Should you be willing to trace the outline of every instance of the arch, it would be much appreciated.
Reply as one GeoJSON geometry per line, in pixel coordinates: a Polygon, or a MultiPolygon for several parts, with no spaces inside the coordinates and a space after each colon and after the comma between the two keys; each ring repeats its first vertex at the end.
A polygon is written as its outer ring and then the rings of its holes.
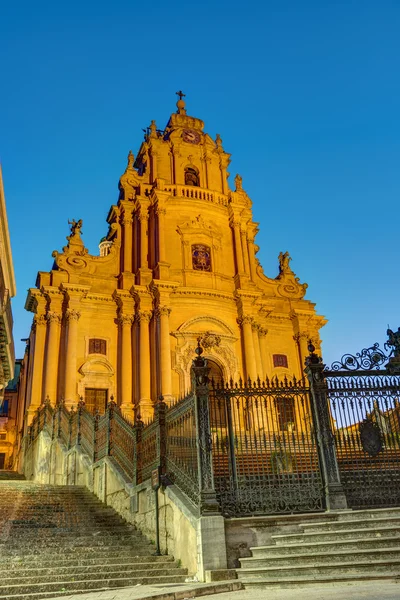
{"type": "Polygon", "coordinates": [[[86,397],[86,389],[95,390],[103,390],[108,400],[113,394],[115,397],[115,388],[114,379],[115,371],[113,367],[106,357],[100,355],[96,355],[85,361],[79,369],[79,373],[82,375],[78,384],[78,395],[84,398],[86,397]]]}
{"type": "Polygon", "coordinates": [[[200,185],[200,181],[198,169],[192,165],[190,166],[185,167],[184,171],[185,185],[199,187],[200,185]]]}
{"type": "Polygon", "coordinates": [[[189,330],[193,325],[197,325],[201,322],[208,322],[217,325],[223,331],[221,332],[235,337],[235,333],[232,328],[219,318],[211,315],[201,315],[196,317],[191,318],[186,321],[178,327],[177,331],[183,332],[189,330]]]}

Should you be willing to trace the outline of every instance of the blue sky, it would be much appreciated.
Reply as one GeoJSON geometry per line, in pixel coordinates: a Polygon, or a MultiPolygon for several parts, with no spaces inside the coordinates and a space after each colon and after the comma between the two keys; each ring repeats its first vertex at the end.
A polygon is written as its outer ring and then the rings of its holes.
{"type": "Polygon", "coordinates": [[[278,252],[288,250],[293,257],[292,267],[302,281],[309,284],[307,296],[330,321],[322,331],[326,362],[384,339],[388,322],[394,330],[400,325],[398,306],[400,293],[398,227],[400,192],[400,96],[399,57],[400,5],[398,1],[324,1],[170,2],[145,3],[113,1],[25,2],[4,2],[0,23],[1,84],[0,113],[0,149],[18,294],[13,301],[17,355],[24,349],[19,339],[28,335],[32,315],[23,310],[27,289],[35,284],[36,272],[52,268],[51,252],[62,247],[69,231],[67,219],[84,219],[83,238],[90,251],[97,254],[97,243],[107,230],[105,219],[110,205],[116,202],[118,178],[125,168],[128,149],[136,153],[142,139],[142,130],[154,118],[162,128],[175,108],[177,89],[185,91],[188,113],[204,120],[209,134],[221,133],[226,151],[232,153],[231,179],[238,171],[254,204],[255,219],[260,222],[260,259],[268,276],[276,277],[278,252]]]}

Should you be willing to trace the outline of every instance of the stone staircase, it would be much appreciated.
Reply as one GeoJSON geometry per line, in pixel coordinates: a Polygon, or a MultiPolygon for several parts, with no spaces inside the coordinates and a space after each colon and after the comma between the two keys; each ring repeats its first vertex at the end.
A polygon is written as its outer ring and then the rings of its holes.
{"type": "Polygon", "coordinates": [[[55,597],[83,592],[91,592],[142,584],[169,584],[184,583],[188,571],[182,568],[169,556],[154,556],[154,546],[132,525],[127,524],[113,509],[107,507],[84,487],[42,485],[24,481],[2,480],[0,486],[0,599],[15,600],[32,600],[55,597]]]}
{"type": "Polygon", "coordinates": [[[400,579],[400,508],[354,511],[344,511],[333,515],[329,513],[325,518],[322,513],[320,519],[302,523],[298,525],[299,532],[282,535],[272,535],[273,545],[251,548],[253,557],[239,559],[242,567],[236,570],[238,577],[246,587],[294,587],[307,584],[400,579]]]}

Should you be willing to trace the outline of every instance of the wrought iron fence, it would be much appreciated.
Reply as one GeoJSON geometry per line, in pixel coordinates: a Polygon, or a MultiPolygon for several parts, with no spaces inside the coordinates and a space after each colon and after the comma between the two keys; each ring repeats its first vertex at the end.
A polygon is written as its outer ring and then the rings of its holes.
{"type": "Polygon", "coordinates": [[[111,435],[110,454],[121,468],[128,476],[132,480],[134,480],[136,469],[136,433],[134,427],[123,418],[116,406],[113,411],[111,426],[111,435]]]}
{"type": "Polygon", "coordinates": [[[339,471],[348,505],[353,508],[396,506],[400,505],[400,376],[383,372],[341,371],[326,371],[326,378],[339,471]]]}
{"type": "Polygon", "coordinates": [[[316,440],[314,435],[310,405],[309,389],[304,380],[280,381],[276,380],[263,382],[231,384],[225,387],[217,385],[210,390],[209,401],[213,458],[214,481],[218,499],[224,514],[238,516],[252,514],[270,514],[314,511],[323,510],[323,487],[321,478],[316,440]]]}
{"type": "Polygon", "coordinates": [[[83,451],[89,456],[93,458],[94,454],[95,442],[95,420],[93,416],[87,411],[83,409],[80,409],[80,443],[83,451]]]}
{"type": "Polygon", "coordinates": [[[108,414],[107,412],[103,415],[99,416],[97,415],[93,417],[95,421],[95,460],[97,461],[103,458],[107,455],[108,446],[107,441],[108,443],[109,421],[108,414]]]}
{"type": "Polygon", "coordinates": [[[137,482],[140,483],[151,477],[151,472],[159,466],[158,439],[158,424],[157,420],[155,420],[144,427],[141,423],[139,426],[139,434],[137,437],[137,482]]]}
{"type": "Polygon", "coordinates": [[[197,505],[199,500],[199,484],[198,451],[196,427],[196,416],[195,397],[193,392],[177,403],[167,411],[165,416],[166,438],[166,462],[165,460],[166,471],[176,485],[197,505]]]}

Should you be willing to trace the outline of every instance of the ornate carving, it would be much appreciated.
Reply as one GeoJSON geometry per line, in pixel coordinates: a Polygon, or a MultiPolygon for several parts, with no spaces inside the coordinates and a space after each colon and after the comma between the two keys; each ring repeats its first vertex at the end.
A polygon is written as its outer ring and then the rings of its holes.
{"type": "Polygon", "coordinates": [[[238,173],[235,177],[234,181],[235,183],[235,191],[241,191],[243,190],[242,185],[242,178],[238,173]]]}
{"type": "Polygon", "coordinates": [[[163,305],[165,306],[160,306],[155,309],[155,315],[158,319],[162,316],[169,316],[171,312],[171,308],[167,306],[163,305]]]}
{"type": "Polygon", "coordinates": [[[306,292],[308,285],[306,284],[300,284],[300,280],[294,273],[289,265],[291,258],[288,252],[283,253],[281,252],[278,257],[279,261],[279,273],[276,279],[282,281],[277,290],[278,294],[284,297],[295,298],[303,298],[306,292]]]}
{"type": "Polygon", "coordinates": [[[200,342],[201,346],[206,349],[214,348],[219,346],[221,342],[221,337],[218,335],[209,331],[208,331],[201,337],[200,342]]]}
{"type": "Polygon", "coordinates": [[[62,317],[62,315],[56,312],[52,311],[48,311],[46,317],[46,318],[49,323],[53,323],[53,322],[57,323],[61,323],[62,317]]]}
{"type": "Polygon", "coordinates": [[[378,424],[374,422],[369,419],[366,419],[359,424],[360,438],[363,450],[371,456],[375,456],[381,452],[383,445],[382,435],[378,424]]]}
{"type": "Polygon", "coordinates": [[[81,315],[80,311],[79,311],[75,309],[67,309],[65,313],[65,314],[67,321],[78,321],[81,315]]]}
{"type": "MultiPolygon", "coordinates": [[[[76,222],[74,218],[72,221],[69,221],[68,219],[68,224],[71,225],[71,237],[75,236],[76,235],[80,235],[83,223],[82,219],[80,219],[77,221],[76,222]]],[[[69,239],[71,238],[66,238],[69,239]]]]}
{"type": "Polygon", "coordinates": [[[152,317],[152,313],[153,314],[151,310],[145,311],[147,310],[141,310],[143,311],[138,311],[137,315],[137,319],[140,324],[142,322],[149,323],[152,317]]]}
{"type": "Polygon", "coordinates": [[[258,332],[260,337],[265,337],[267,335],[268,331],[269,330],[261,326],[259,326],[258,332]]]}
{"type": "Polygon", "coordinates": [[[211,259],[211,252],[210,247],[202,244],[193,244],[192,247],[192,266],[194,270],[210,272],[212,270],[211,259]]]}
{"type": "Polygon", "coordinates": [[[129,325],[129,326],[133,324],[135,318],[134,315],[119,314],[118,319],[117,319],[119,324],[123,326],[125,325],[129,325]]]}
{"type": "Polygon", "coordinates": [[[248,324],[252,325],[254,320],[253,316],[245,315],[240,317],[237,320],[239,326],[244,327],[242,326],[248,324]]]}

